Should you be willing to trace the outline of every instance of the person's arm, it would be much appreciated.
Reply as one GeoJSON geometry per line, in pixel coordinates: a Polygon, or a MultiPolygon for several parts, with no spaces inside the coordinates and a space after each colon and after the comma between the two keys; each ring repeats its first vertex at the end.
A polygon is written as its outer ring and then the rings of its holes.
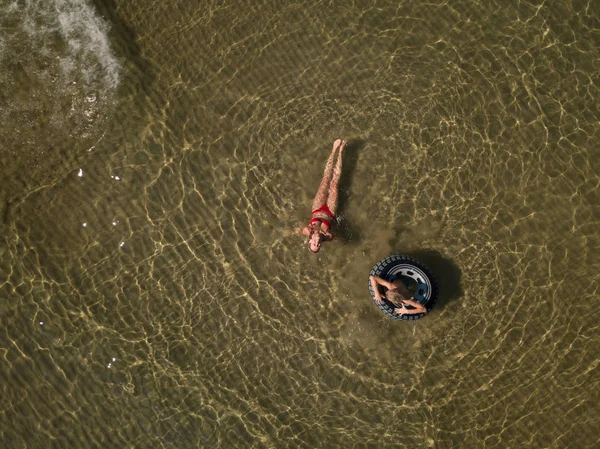
{"type": "Polygon", "coordinates": [[[370,276],[369,278],[375,297],[375,301],[379,304],[383,302],[381,293],[379,291],[378,285],[381,285],[388,289],[392,289],[395,287],[392,283],[388,282],[384,279],[376,276],[370,276]]]}
{"type": "Polygon", "coordinates": [[[399,307],[395,309],[396,314],[401,315],[399,316],[406,315],[411,315],[423,313],[427,313],[427,309],[421,304],[417,301],[413,299],[407,299],[402,301],[402,305],[409,305],[415,308],[411,309],[407,309],[404,307],[399,307]]]}
{"type": "Polygon", "coordinates": [[[373,291],[374,291],[375,301],[380,304],[383,302],[381,294],[379,291],[375,276],[370,276],[370,281],[373,291]]]}
{"type": "Polygon", "coordinates": [[[304,234],[302,235],[308,236],[310,235],[310,231],[309,231],[308,227],[306,227],[300,228],[298,227],[294,229],[294,232],[300,234],[304,234]]]}
{"type": "Polygon", "coordinates": [[[395,289],[396,287],[393,283],[389,282],[382,278],[375,276],[370,276],[370,278],[371,282],[374,287],[374,290],[377,284],[381,285],[389,290],[395,289]]]}
{"type": "Polygon", "coordinates": [[[334,240],[335,236],[331,233],[328,231],[323,235],[330,241],[334,240]]]}

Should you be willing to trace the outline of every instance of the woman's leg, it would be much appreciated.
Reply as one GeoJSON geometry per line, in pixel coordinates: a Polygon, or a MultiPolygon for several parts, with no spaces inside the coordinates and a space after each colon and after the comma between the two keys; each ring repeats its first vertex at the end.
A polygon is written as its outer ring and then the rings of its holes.
{"type": "Polygon", "coordinates": [[[342,168],[342,155],[343,151],[347,144],[347,141],[342,141],[339,151],[337,162],[333,174],[333,178],[329,186],[329,191],[327,201],[327,205],[330,211],[335,215],[337,207],[339,190],[339,181],[341,176],[342,168]]]}
{"type": "Polygon", "coordinates": [[[330,155],[326,164],[322,180],[313,202],[312,209],[310,210],[314,210],[320,207],[326,203],[329,189],[330,182],[333,172],[333,167],[336,151],[342,142],[339,138],[334,142],[332,151],[330,155]]]}

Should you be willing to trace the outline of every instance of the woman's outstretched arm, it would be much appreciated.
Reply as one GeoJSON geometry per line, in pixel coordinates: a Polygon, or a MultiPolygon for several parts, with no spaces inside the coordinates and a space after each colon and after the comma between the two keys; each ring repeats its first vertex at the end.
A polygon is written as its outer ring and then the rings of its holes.
{"type": "Polygon", "coordinates": [[[370,276],[370,281],[372,288],[374,292],[375,300],[378,303],[382,303],[382,297],[380,292],[379,291],[377,282],[375,280],[375,276],[370,276]]]}
{"type": "Polygon", "coordinates": [[[415,308],[411,309],[408,309],[404,307],[399,307],[395,309],[395,313],[399,315],[412,315],[422,313],[426,313],[427,309],[421,304],[417,301],[413,299],[406,299],[401,301],[403,305],[409,305],[415,308]]]}
{"type": "Polygon", "coordinates": [[[380,277],[374,276],[369,276],[373,286],[378,284],[381,285],[389,290],[397,288],[396,287],[393,283],[389,282],[384,279],[380,277]],[[374,281],[375,284],[373,284],[374,281]]]}
{"type": "Polygon", "coordinates": [[[379,291],[378,285],[382,285],[389,290],[395,288],[395,287],[392,283],[388,282],[384,279],[376,276],[371,276],[369,277],[372,288],[374,292],[376,303],[382,303],[382,297],[379,291]]]}

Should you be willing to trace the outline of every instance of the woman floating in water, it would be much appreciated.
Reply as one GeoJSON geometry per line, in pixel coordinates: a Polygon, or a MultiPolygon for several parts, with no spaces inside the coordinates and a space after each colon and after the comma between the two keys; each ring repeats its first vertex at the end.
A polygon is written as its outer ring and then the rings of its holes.
{"type": "Polygon", "coordinates": [[[333,240],[333,235],[329,232],[332,223],[335,219],[335,213],[337,208],[339,188],[338,184],[340,179],[342,167],[342,153],[348,142],[338,139],[334,142],[332,151],[326,164],[322,180],[312,205],[312,217],[307,226],[301,229],[301,232],[308,237],[308,249],[312,252],[317,253],[321,247],[322,243],[333,240]],[[339,154],[334,168],[335,155],[339,149],[339,154]]]}
{"type": "Polygon", "coordinates": [[[396,279],[393,283],[389,282],[382,278],[375,276],[370,276],[371,285],[375,296],[375,300],[380,304],[382,301],[382,296],[379,291],[378,284],[388,289],[385,295],[388,301],[394,304],[396,307],[393,311],[398,315],[411,315],[423,313],[427,313],[427,309],[417,301],[412,298],[408,289],[402,280],[396,279]],[[411,307],[410,309],[405,307],[407,305],[411,307]]]}

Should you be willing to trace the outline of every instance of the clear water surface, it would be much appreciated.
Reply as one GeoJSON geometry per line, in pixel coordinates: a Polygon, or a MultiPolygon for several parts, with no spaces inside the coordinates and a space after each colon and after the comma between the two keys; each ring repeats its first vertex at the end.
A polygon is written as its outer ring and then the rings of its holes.
{"type": "Polygon", "coordinates": [[[285,1],[0,0],[0,314],[1,446],[7,448],[594,448],[600,436],[598,297],[600,264],[600,3],[591,1],[526,2],[420,1],[285,1]],[[441,283],[440,302],[428,317],[413,323],[385,319],[368,295],[367,275],[374,262],[396,251],[410,254],[429,264],[441,283]],[[288,230],[305,221],[334,138],[351,139],[344,161],[338,239],[315,256],[288,230]]]}

